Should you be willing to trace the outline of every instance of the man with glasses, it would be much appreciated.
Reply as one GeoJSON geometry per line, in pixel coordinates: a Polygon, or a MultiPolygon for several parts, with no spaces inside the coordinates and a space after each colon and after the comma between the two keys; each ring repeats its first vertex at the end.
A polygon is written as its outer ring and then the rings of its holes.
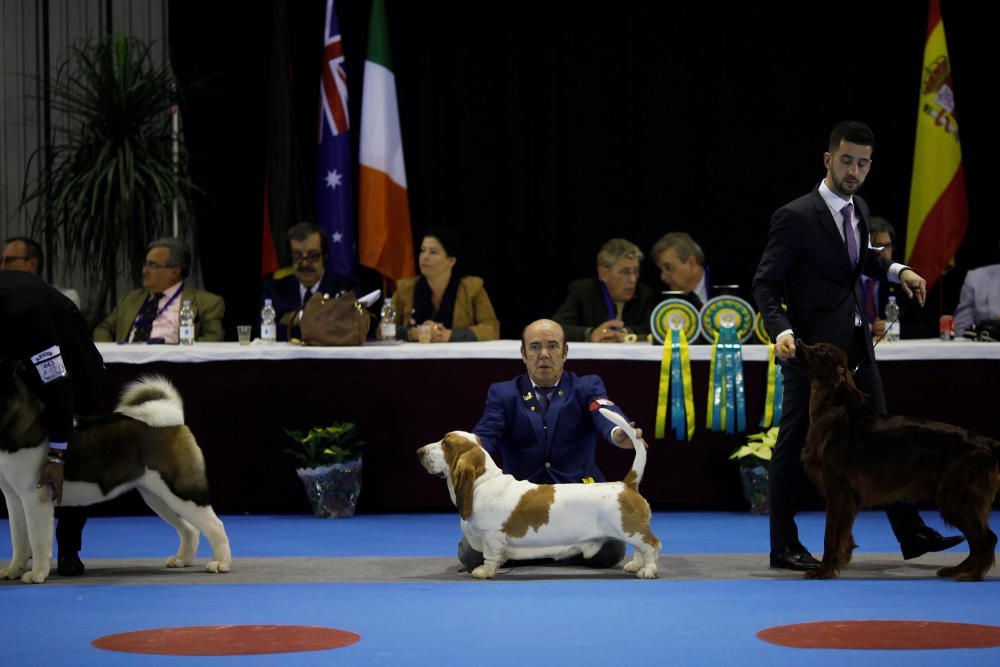
{"type": "Polygon", "coordinates": [[[263,283],[261,305],[264,299],[271,299],[278,323],[277,338],[283,340],[299,337],[298,325],[305,303],[316,293],[334,296],[341,292],[357,289],[357,280],[353,277],[326,271],[329,254],[329,241],[326,235],[317,225],[307,222],[302,222],[288,229],[286,238],[289,242],[293,273],[280,271],[263,283]]]}
{"type": "MultiPolygon", "coordinates": [[[[5,241],[0,262],[0,269],[23,271],[41,277],[44,265],[44,257],[40,244],[31,238],[25,237],[12,237],[5,241]]],[[[58,291],[68,298],[80,309],[81,303],[79,294],[73,289],[53,285],[58,291]]]]}
{"type": "Polygon", "coordinates": [[[562,325],[567,341],[618,342],[637,339],[644,342],[650,331],[650,316],[658,301],[657,295],[650,287],[638,281],[643,252],[633,243],[619,237],[604,243],[597,256],[597,276],[573,281],[568,287],[568,295],[551,319],[562,325]]]}
{"type": "Polygon", "coordinates": [[[199,341],[223,341],[223,320],[225,305],[222,297],[184,284],[190,270],[191,258],[190,250],[176,238],[160,238],[147,245],[146,259],[142,273],[142,287],[127,293],[109,315],[94,329],[94,340],[98,342],[141,342],[175,344],[179,342],[179,313],[183,301],[189,300],[194,314],[195,339],[199,341]]]}

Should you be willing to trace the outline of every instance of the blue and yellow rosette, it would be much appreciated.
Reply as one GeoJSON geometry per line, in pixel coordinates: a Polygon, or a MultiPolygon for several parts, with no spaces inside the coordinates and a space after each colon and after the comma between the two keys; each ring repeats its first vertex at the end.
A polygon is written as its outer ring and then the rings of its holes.
{"type": "Polygon", "coordinates": [[[663,301],[656,306],[652,312],[650,319],[650,328],[657,343],[664,344],[668,338],[672,323],[676,324],[681,323],[687,341],[694,341],[700,333],[701,329],[699,313],[692,304],[685,300],[676,298],[671,298],[663,301]]]}
{"type": "Polygon", "coordinates": [[[671,426],[678,441],[691,440],[694,434],[695,418],[688,341],[699,334],[698,313],[689,302],[679,299],[668,299],[658,305],[651,316],[651,329],[656,340],[664,345],[660,374],[655,429],[655,438],[665,437],[668,399],[670,404],[671,426]]]}
{"type": "Polygon", "coordinates": [[[744,432],[746,428],[745,399],[745,390],[742,357],[742,343],[748,339],[753,331],[754,313],[749,304],[741,298],[729,295],[712,298],[704,304],[700,316],[702,327],[707,337],[714,341],[710,367],[706,425],[710,430],[731,433],[744,432]]]}

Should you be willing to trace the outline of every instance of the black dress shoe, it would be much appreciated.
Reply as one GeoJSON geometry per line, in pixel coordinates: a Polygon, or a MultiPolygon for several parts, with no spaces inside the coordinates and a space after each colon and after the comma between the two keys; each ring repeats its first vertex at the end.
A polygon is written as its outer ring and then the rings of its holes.
{"type": "Polygon", "coordinates": [[[805,571],[817,569],[821,563],[808,552],[803,549],[793,549],[787,548],[777,552],[770,553],[770,568],[775,569],[785,569],[797,571],[805,571]]]}
{"type": "Polygon", "coordinates": [[[945,537],[941,535],[936,531],[925,526],[901,542],[901,548],[903,559],[908,560],[919,557],[927,553],[943,551],[961,543],[966,539],[960,535],[945,537]]]}
{"type": "Polygon", "coordinates": [[[71,552],[59,553],[58,558],[57,571],[59,575],[70,577],[83,575],[85,571],[85,567],[77,553],[71,552]]]}

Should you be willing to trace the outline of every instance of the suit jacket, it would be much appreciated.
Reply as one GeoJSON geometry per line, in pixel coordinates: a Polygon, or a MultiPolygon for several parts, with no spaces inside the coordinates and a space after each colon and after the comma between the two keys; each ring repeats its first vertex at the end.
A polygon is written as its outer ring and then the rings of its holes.
{"type": "MultiPolygon", "coordinates": [[[[869,208],[862,198],[855,195],[853,200],[859,221],[859,262],[852,267],[846,245],[830,212],[817,187],[811,192],[778,209],[772,217],[769,238],[753,282],[753,293],[771,339],[776,340],[778,334],[788,329],[807,343],[827,342],[846,350],[851,349],[856,311],[865,312],[859,281],[861,273],[886,282],[891,261],[870,250],[868,228],[869,208]],[[782,308],[782,303],[787,304],[787,311],[782,308]]],[[[870,331],[865,337],[865,355],[874,360],[870,331]]]]}
{"type": "MultiPolygon", "coordinates": [[[[481,278],[474,276],[464,276],[460,280],[452,316],[452,341],[473,340],[482,341],[499,339],[500,325],[481,278]]],[[[399,329],[399,336],[405,339],[414,305],[414,291],[420,276],[399,280],[397,292],[393,297],[393,302],[396,312],[396,322],[399,329]]]]}
{"type": "MultiPolygon", "coordinates": [[[[569,284],[568,295],[552,318],[563,327],[567,341],[585,341],[587,330],[609,320],[600,280],[596,277],[575,280],[569,284]]],[[[638,334],[643,341],[650,332],[650,319],[653,309],[663,299],[651,288],[640,281],[637,285],[636,295],[623,307],[622,319],[630,330],[638,334]]]]}
{"type": "MultiPolygon", "coordinates": [[[[226,305],[222,297],[206,291],[185,286],[180,298],[181,302],[190,299],[195,318],[195,340],[209,342],[223,340],[223,318],[226,305]]],[[[124,342],[128,340],[132,325],[149,293],[145,288],[138,288],[126,294],[107,317],[94,329],[93,340],[99,342],[124,342]]]]}
{"type": "MultiPolygon", "coordinates": [[[[526,374],[512,380],[491,385],[483,415],[473,430],[489,453],[501,452],[504,471],[518,479],[541,483],[574,483],[590,477],[597,481],[605,480],[595,461],[596,440],[599,435],[610,442],[614,425],[597,411],[595,401],[607,397],[603,381],[596,375],[579,376],[565,371],[550,402],[544,421],[531,382],[526,374]]],[[[605,405],[610,409],[624,416],[617,406],[605,405]]]]}
{"type": "MultiPolygon", "coordinates": [[[[280,322],[284,315],[301,309],[300,283],[294,273],[276,280],[272,277],[265,280],[262,285],[261,308],[265,299],[270,298],[275,309],[278,324],[276,334],[278,340],[289,340],[288,327],[280,322]]],[[[358,285],[356,278],[326,270],[318,286],[318,291],[333,296],[341,292],[350,290],[357,291],[358,285]]],[[[296,326],[293,330],[293,337],[298,337],[298,331],[296,326]]]]}
{"type": "Polygon", "coordinates": [[[94,413],[104,373],[103,359],[91,340],[90,333],[79,310],[70,300],[39,278],[24,271],[0,271],[0,320],[8,325],[0,328],[0,358],[25,362],[27,369],[21,376],[45,405],[41,418],[52,442],[69,442],[72,436],[74,413],[94,413]],[[61,364],[67,374],[61,377],[55,374],[45,382],[41,376],[49,368],[59,369],[61,364]],[[35,367],[35,360],[43,365],[35,367]]]}
{"type": "Polygon", "coordinates": [[[1000,263],[971,270],[966,274],[961,291],[959,304],[955,312],[955,336],[961,336],[967,328],[973,325],[977,325],[984,320],[994,319],[1000,316],[1000,263]]]}

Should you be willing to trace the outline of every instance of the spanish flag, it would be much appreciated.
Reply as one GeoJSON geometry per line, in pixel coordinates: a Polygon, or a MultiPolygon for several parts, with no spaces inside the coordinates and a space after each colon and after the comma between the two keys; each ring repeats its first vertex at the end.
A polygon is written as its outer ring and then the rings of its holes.
{"type": "Polygon", "coordinates": [[[923,62],[906,240],[906,263],[916,269],[926,280],[929,289],[944,272],[962,242],[968,222],[968,208],[950,63],[938,0],[930,0],[928,27],[923,62]]]}
{"type": "Polygon", "coordinates": [[[360,157],[359,236],[359,259],[361,264],[375,269],[393,281],[414,275],[415,264],[407,192],[407,187],[394,75],[391,64],[384,0],[373,0],[367,56],[365,64],[362,98],[360,157]]]}

